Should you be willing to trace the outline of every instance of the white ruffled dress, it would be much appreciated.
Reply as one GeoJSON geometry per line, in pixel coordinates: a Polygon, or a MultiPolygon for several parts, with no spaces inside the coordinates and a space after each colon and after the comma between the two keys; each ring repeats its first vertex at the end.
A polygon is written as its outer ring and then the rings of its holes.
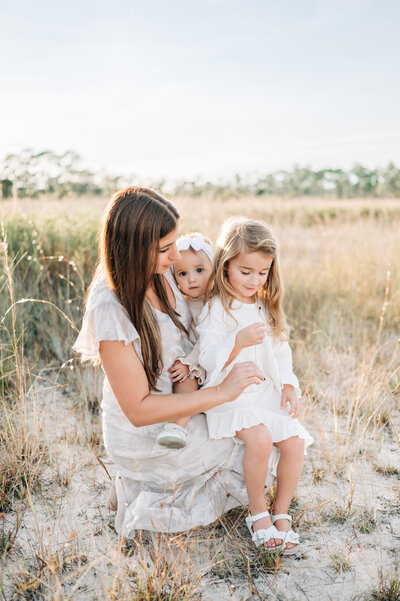
{"type": "Polygon", "coordinates": [[[221,300],[217,297],[204,307],[199,319],[198,329],[200,344],[200,363],[207,372],[205,387],[218,385],[237,362],[253,361],[260,367],[266,379],[258,385],[251,385],[233,402],[220,405],[206,412],[210,438],[217,439],[235,436],[236,432],[260,424],[266,425],[271,434],[274,443],[296,436],[304,439],[306,447],[312,443],[313,439],[299,421],[288,415],[289,407],[281,408],[281,393],[284,383],[293,385],[299,398],[301,395],[298,380],[292,370],[292,354],[288,343],[279,341],[267,334],[261,344],[242,349],[226,369],[223,368],[234,346],[236,334],[242,329],[254,323],[263,323],[268,326],[264,310],[256,303],[249,304],[234,300],[230,316],[223,308],[221,300]]]}
{"type": "MultiPolygon", "coordinates": [[[[162,447],[156,443],[156,437],[163,424],[135,427],[123,413],[106,377],[104,381],[102,407],[103,434],[106,451],[116,467],[116,489],[118,501],[116,528],[118,533],[128,538],[133,537],[137,529],[167,532],[178,532],[211,523],[231,508],[248,502],[242,469],[243,448],[234,444],[233,439],[209,440],[205,414],[193,416],[188,425],[187,447],[179,450],[162,447]]],[[[125,310],[119,302],[115,294],[104,281],[98,280],[90,292],[80,334],[73,348],[82,355],[82,360],[97,359],[100,340],[122,340],[126,345],[133,344],[138,356],[142,357],[139,337],[125,310]]],[[[186,356],[189,342],[167,315],[155,310],[160,329],[162,342],[163,370],[157,384],[162,394],[172,394],[172,384],[167,371],[177,356],[186,356]]],[[[190,322],[190,312],[170,273],[165,275],[175,295],[177,311],[183,324],[189,330],[190,322]]],[[[271,456],[266,484],[269,488],[273,482],[280,453],[276,450],[271,456]]]]}

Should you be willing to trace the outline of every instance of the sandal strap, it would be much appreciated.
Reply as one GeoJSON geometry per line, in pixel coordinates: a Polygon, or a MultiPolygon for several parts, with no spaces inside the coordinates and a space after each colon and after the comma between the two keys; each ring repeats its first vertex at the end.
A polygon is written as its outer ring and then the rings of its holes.
{"type": "Polygon", "coordinates": [[[300,540],[299,535],[292,530],[287,531],[289,532],[281,531],[277,531],[278,535],[276,538],[282,539],[284,542],[284,544],[288,543],[299,544],[300,540]]]}
{"type": "Polygon", "coordinates": [[[285,519],[289,521],[291,525],[292,521],[292,516],[288,514],[271,514],[271,518],[273,525],[275,522],[276,521],[281,519],[285,519]]]}
{"type": "Polygon", "coordinates": [[[270,515],[271,514],[267,511],[254,515],[251,515],[249,512],[248,516],[245,519],[247,525],[250,526],[256,521],[265,517],[269,517],[270,515]]]}
{"type": "Polygon", "coordinates": [[[251,515],[251,513],[249,513],[249,514],[245,520],[245,521],[250,532],[253,532],[252,527],[252,526],[257,520],[261,520],[263,518],[268,518],[270,514],[269,515],[269,511],[263,511],[262,513],[258,513],[255,515],[251,515]]]}
{"type": "Polygon", "coordinates": [[[246,518],[245,517],[245,522],[252,537],[253,535],[253,528],[252,526],[254,522],[265,517],[269,517],[270,515],[268,511],[266,511],[255,515],[251,515],[250,512],[246,518]]]}

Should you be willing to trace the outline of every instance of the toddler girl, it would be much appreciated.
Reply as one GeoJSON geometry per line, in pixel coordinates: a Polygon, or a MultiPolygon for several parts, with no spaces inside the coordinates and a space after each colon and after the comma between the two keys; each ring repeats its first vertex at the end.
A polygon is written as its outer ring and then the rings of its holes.
{"type": "MultiPolygon", "coordinates": [[[[196,378],[200,386],[204,381],[205,375],[204,371],[199,365],[199,352],[198,335],[196,329],[198,318],[204,306],[204,296],[212,269],[213,254],[210,242],[200,234],[192,233],[191,235],[182,237],[177,240],[177,245],[180,255],[180,259],[176,261],[172,269],[179,289],[184,296],[192,316],[192,320],[189,335],[190,342],[194,345],[192,350],[184,357],[177,357],[173,365],[169,370],[171,379],[174,383],[174,393],[187,392],[185,384],[188,378],[196,378]]],[[[186,444],[186,426],[190,418],[182,418],[164,425],[156,440],[160,445],[172,448],[183,448],[186,444]]]]}
{"type": "Polygon", "coordinates": [[[282,308],[282,288],[277,255],[277,244],[265,223],[242,218],[231,218],[224,223],[218,243],[213,272],[213,283],[208,302],[200,315],[198,329],[200,348],[200,363],[207,373],[206,387],[218,385],[236,362],[253,361],[263,370],[265,381],[248,387],[233,403],[223,404],[206,412],[210,438],[234,437],[245,444],[243,463],[245,481],[249,499],[249,515],[246,522],[256,546],[263,545],[269,551],[280,548],[286,553],[294,553],[298,547],[299,539],[291,528],[291,517],[287,512],[301,473],[305,447],[312,443],[312,438],[296,419],[300,411],[298,381],[292,370],[291,351],[287,341],[287,328],[282,308]],[[271,517],[267,510],[264,489],[269,457],[274,443],[279,448],[280,456],[277,472],[277,490],[271,517]]]}

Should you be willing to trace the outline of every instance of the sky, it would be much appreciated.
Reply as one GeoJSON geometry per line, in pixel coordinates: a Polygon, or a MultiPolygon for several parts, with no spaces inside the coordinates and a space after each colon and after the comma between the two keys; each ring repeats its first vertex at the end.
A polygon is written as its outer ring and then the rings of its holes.
{"type": "Polygon", "coordinates": [[[116,174],[134,173],[143,178],[191,179],[225,179],[238,174],[263,173],[295,166],[348,168],[357,162],[373,167],[400,162],[400,2],[394,0],[128,0],[0,0],[0,157],[29,147],[37,150],[78,151],[87,167],[116,174]]]}

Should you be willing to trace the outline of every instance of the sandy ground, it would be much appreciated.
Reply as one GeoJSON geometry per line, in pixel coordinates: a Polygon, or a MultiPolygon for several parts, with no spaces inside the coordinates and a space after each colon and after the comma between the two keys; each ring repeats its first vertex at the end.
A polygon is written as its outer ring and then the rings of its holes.
{"type": "Polygon", "coordinates": [[[384,581],[394,575],[400,555],[400,471],[399,448],[395,433],[399,431],[399,420],[368,433],[360,443],[358,453],[350,457],[340,474],[335,472],[341,446],[335,445],[337,423],[331,414],[314,408],[307,412],[304,423],[316,440],[307,455],[303,474],[293,505],[297,530],[301,538],[301,545],[295,556],[285,558],[272,569],[251,544],[243,520],[245,509],[234,509],[215,524],[183,535],[158,536],[148,533],[137,533],[136,541],[120,541],[114,529],[114,513],[105,508],[109,487],[108,475],[96,457],[101,459],[112,476],[113,468],[102,449],[99,416],[82,409],[82,403],[65,389],[42,385],[31,390],[30,398],[49,448],[49,460],[43,472],[41,487],[22,505],[15,504],[14,512],[2,516],[3,532],[12,531],[18,518],[22,521],[13,546],[1,559],[1,592],[5,600],[63,600],[200,599],[204,601],[269,599],[282,601],[347,600],[364,599],[384,581]]]}

